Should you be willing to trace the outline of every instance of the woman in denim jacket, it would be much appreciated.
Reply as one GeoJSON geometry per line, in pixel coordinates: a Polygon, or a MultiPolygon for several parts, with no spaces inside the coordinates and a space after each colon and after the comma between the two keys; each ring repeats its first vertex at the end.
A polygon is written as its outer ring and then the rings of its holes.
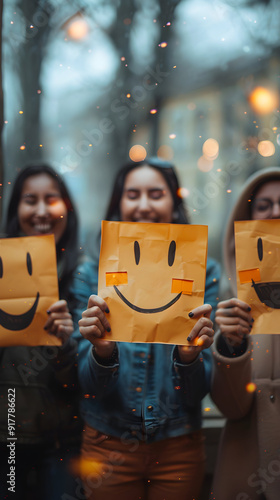
{"type": "MultiPolygon", "coordinates": [[[[103,339],[106,331],[110,331],[110,325],[106,315],[109,311],[106,302],[98,296],[90,296],[87,309],[79,322],[80,331],[86,340],[82,342],[79,357],[79,372],[84,396],[82,411],[86,424],[83,440],[82,452],[88,473],[83,474],[85,492],[88,499],[103,500],[114,498],[125,500],[174,500],[198,499],[204,473],[204,448],[201,430],[201,401],[209,389],[211,365],[211,355],[208,348],[213,342],[211,311],[215,309],[219,278],[219,267],[215,261],[208,259],[206,285],[205,304],[189,313],[197,321],[188,338],[200,337],[200,347],[188,347],[163,344],[110,342],[103,339]]],[[[172,165],[157,157],[126,165],[117,175],[106,219],[136,222],[189,223],[179,192],[178,180],[172,165]]]]}

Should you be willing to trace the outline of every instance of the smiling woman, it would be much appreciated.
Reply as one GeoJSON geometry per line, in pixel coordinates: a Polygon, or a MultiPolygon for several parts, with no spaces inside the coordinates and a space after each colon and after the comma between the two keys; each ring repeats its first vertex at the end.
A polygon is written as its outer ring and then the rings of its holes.
{"type": "MultiPolygon", "coordinates": [[[[106,340],[106,332],[110,334],[111,326],[107,315],[110,311],[107,302],[97,295],[89,296],[88,307],[79,323],[81,333],[86,340],[80,344],[79,363],[80,378],[85,397],[82,403],[82,411],[86,424],[83,440],[82,453],[86,463],[99,464],[90,474],[81,469],[87,498],[97,500],[107,500],[118,496],[124,500],[163,500],[175,500],[198,499],[204,473],[204,447],[201,429],[201,400],[208,391],[210,380],[211,363],[208,349],[213,341],[213,326],[210,316],[215,309],[219,278],[219,266],[209,258],[207,267],[205,304],[190,311],[189,316],[195,322],[187,341],[195,340],[191,346],[143,342],[117,342],[106,340]]],[[[116,177],[106,219],[131,222],[188,224],[188,217],[179,194],[179,184],[173,165],[158,158],[148,158],[143,161],[126,165],[116,177]]],[[[171,289],[171,279],[167,294],[178,293],[171,302],[165,301],[152,308],[157,296],[154,292],[156,282],[152,274],[152,288],[138,290],[139,283],[134,274],[132,281],[137,289],[137,297],[144,301],[136,304],[120,291],[118,285],[123,283],[123,276],[110,276],[110,284],[121,299],[115,311],[127,329],[126,305],[132,310],[133,320],[141,330],[136,316],[142,313],[147,321],[150,315],[167,314],[166,323],[171,325],[169,330],[176,329],[169,312],[179,304],[182,293],[171,289]]],[[[176,263],[176,244],[173,236],[170,241],[160,240],[162,252],[163,263],[159,271],[165,281],[173,277],[173,269],[176,263]]],[[[143,277],[142,263],[145,259],[144,247],[133,237],[130,243],[132,269],[143,277]]],[[[112,249],[114,237],[112,227],[109,236],[112,249]]],[[[186,322],[184,314],[180,311],[184,328],[186,322]]],[[[149,256],[153,255],[151,246],[147,244],[149,256]]],[[[130,265],[126,256],[125,269],[130,265]]],[[[112,326],[114,320],[112,304],[112,326]]]]}
{"type": "MultiPolygon", "coordinates": [[[[225,299],[217,305],[216,322],[219,328],[215,337],[212,394],[213,400],[228,419],[221,438],[211,498],[218,500],[232,499],[271,500],[278,500],[280,488],[279,459],[279,440],[274,438],[280,434],[280,348],[279,325],[275,324],[273,330],[275,334],[268,334],[268,322],[262,313],[262,334],[253,334],[257,319],[256,310],[247,303],[236,298],[236,265],[234,237],[234,221],[275,219],[280,217],[280,167],[273,167],[260,170],[249,177],[239,196],[228,221],[224,243],[224,257],[228,279],[228,289],[224,292],[225,299]]],[[[279,282],[253,282],[260,281],[260,269],[251,269],[259,274],[249,278],[260,300],[272,308],[279,308],[279,282]]],[[[265,255],[261,238],[257,238],[255,249],[256,254],[261,264],[265,255]]],[[[249,263],[253,262],[250,244],[246,248],[249,263]]],[[[279,268],[277,262],[275,268],[279,268]]]]}
{"type": "MultiPolygon", "coordinates": [[[[8,387],[16,387],[16,415],[15,433],[16,439],[15,454],[16,468],[13,498],[23,500],[34,498],[58,500],[65,494],[74,495],[76,487],[75,479],[70,475],[67,468],[70,458],[79,452],[82,427],[78,409],[78,401],[79,393],[75,367],[77,352],[77,321],[86,305],[88,296],[95,287],[94,272],[91,263],[79,256],[77,241],[78,226],[76,213],[66,186],[60,176],[48,165],[37,165],[24,168],[15,179],[8,209],[6,231],[7,237],[34,236],[53,234],[55,239],[58,270],[60,300],[47,306],[45,329],[49,334],[61,338],[62,347],[40,346],[34,347],[17,345],[0,349],[0,468],[4,478],[0,482],[0,497],[5,498],[7,494],[7,437],[8,387]]],[[[22,315],[11,315],[0,309],[0,325],[11,330],[24,329],[34,316],[38,300],[42,300],[38,293],[31,308],[22,315]]],[[[24,255],[23,265],[27,276],[34,274],[31,252],[26,251],[24,255]]],[[[4,262],[0,261],[0,275],[5,273],[4,262]]],[[[16,260],[23,255],[17,248],[16,260]]],[[[41,252],[48,251],[42,242],[41,252]]],[[[40,295],[47,291],[42,289],[40,295]]]]}
{"type": "Polygon", "coordinates": [[[21,196],[18,208],[18,220],[23,233],[28,236],[44,234],[54,234],[56,243],[58,243],[66,229],[68,212],[57,183],[54,179],[47,174],[42,173],[28,177],[23,184],[21,196]]]}

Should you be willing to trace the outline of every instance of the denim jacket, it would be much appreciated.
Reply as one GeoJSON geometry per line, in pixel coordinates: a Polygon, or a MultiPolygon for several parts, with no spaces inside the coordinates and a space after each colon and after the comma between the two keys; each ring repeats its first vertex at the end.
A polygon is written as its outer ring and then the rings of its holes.
{"type": "MultiPolygon", "coordinates": [[[[211,350],[203,350],[198,358],[190,364],[182,364],[178,359],[177,346],[166,344],[135,343],[117,342],[118,354],[117,360],[108,366],[102,365],[97,362],[93,354],[93,346],[86,340],[79,342],[79,357],[78,368],[83,394],[81,409],[83,417],[88,425],[105,434],[118,437],[123,441],[136,439],[150,442],[190,433],[201,428],[201,400],[209,391],[211,372],[211,350]]],[[[219,265],[212,259],[208,259],[207,265],[205,303],[209,303],[213,306],[212,316],[216,307],[220,272],[219,265]]]]}

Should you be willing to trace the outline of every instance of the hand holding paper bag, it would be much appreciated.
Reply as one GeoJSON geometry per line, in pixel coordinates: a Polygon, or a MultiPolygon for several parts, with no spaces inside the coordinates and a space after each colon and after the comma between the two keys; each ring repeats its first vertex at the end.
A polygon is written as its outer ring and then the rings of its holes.
{"type": "MultiPolygon", "coordinates": [[[[89,299],[87,310],[82,313],[82,318],[79,322],[80,330],[81,334],[94,345],[96,354],[101,358],[109,358],[112,354],[115,348],[116,342],[106,340],[106,333],[111,331],[110,324],[105,314],[109,312],[108,306],[104,300],[96,295],[92,295],[89,299]]],[[[210,318],[212,308],[210,304],[205,304],[194,309],[191,313],[193,320],[198,319],[196,323],[192,329],[188,338],[189,341],[187,346],[181,345],[178,346],[180,361],[184,363],[189,363],[193,361],[202,350],[210,347],[213,342],[214,331],[212,322],[210,318]]]]}

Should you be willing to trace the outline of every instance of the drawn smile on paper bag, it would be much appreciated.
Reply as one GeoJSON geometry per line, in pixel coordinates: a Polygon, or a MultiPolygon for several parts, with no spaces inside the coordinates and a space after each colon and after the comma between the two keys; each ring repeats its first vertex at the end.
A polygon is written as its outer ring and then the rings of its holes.
{"type": "MultiPolygon", "coordinates": [[[[193,280],[172,279],[172,286],[171,293],[177,293],[176,297],[162,306],[155,308],[143,308],[136,305],[129,301],[121,291],[119,290],[118,285],[128,284],[127,272],[112,272],[110,273],[106,273],[106,286],[112,286],[119,297],[127,306],[137,312],[146,314],[159,313],[169,308],[179,300],[182,294],[192,295],[193,280]]],[[[174,240],[172,240],[169,246],[168,255],[168,264],[170,267],[174,264],[176,249],[176,244],[174,240]]],[[[140,260],[140,246],[137,240],[134,243],[134,255],[136,264],[138,267],[140,260]]]]}
{"type": "MultiPolygon", "coordinates": [[[[15,331],[19,331],[24,329],[28,327],[32,322],[36,312],[40,295],[38,291],[33,304],[27,311],[22,314],[17,315],[11,314],[7,312],[0,308],[0,326],[8,330],[15,331]]],[[[32,274],[32,264],[31,257],[29,252],[27,252],[26,257],[26,264],[29,276],[33,275],[32,274]]],[[[4,274],[4,266],[2,258],[0,256],[0,278],[2,278],[4,274]]]]}
{"type": "MultiPolygon", "coordinates": [[[[268,307],[276,309],[280,309],[280,282],[275,281],[273,282],[261,282],[260,269],[256,268],[242,271],[239,271],[239,277],[241,283],[246,283],[251,282],[254,289],[260,301],[268,307]]],[[[258,257],[261,262],[263,259],[263,243],[262,238],[258,238],[257,245],[258,257]]]]}

